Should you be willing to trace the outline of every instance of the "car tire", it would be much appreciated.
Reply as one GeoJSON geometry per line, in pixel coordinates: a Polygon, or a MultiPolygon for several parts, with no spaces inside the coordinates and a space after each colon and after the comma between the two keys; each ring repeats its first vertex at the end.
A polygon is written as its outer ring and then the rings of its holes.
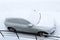
{"type": "Polygon", "coordinates": [[[48,33],[43,31],[40,31],[36,34],[39,35],[41,37],[42,36],[47,37],[48,33]],[[47,35],[44,35],[45,34],[47,35]]]}
{"type": "Polygon", "coordinates": [[[8,30],[12,32],[16,32],[16,30],[14,28],[10,27],[8,27],[8,30]]]}

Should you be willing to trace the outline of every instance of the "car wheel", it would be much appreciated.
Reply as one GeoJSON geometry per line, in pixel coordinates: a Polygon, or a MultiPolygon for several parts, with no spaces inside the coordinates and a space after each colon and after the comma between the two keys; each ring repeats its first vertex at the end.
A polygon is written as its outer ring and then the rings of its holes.
{"type": "Polygon", "coordinates": [[[48,33],[43,31],[39,31],[37,34],[40,36],[42,36],[47,37],[48,33]]]}
{"type": "Polygon", "coordinates": [[[16,32],[16,30],[14,28],[10,27],[8,27],[8,30],[12,32],[16,32]]]}

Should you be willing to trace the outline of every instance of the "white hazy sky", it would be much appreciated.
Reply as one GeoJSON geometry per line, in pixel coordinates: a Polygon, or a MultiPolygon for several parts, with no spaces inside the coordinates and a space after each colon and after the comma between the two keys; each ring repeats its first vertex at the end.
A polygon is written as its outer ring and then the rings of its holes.
{"type": "MultiPolygon", "coordinates": [[[[4,22],[5,18],[11,17],[24,18],[28,20],[34,24],[36,24],[38,20],[39,14],[37,13],[39,10],[42,16],[42,20],[41,18],[42,27],[44,25],[45,27],[45,24],[49,24],[51,26],[52,23],[53,25],[53,20],[55,19],[57,27],[55,28],[57,28],[56,31],[55,35],[60,36],[60,31],[59,33],[60,27],[60,0],[0,0],[0,29],[5,29],[4,22]],[[35,13],[34,10],[37,10],[35,13]],[[48,22],[48,20],[49,20],[49,21],[48,22]]],[[[1,39],[2,39],[2,38],[1,37],[1,39]]],[[[8,40],[8,39],[7,38],[7,40],[8,40]]],[[[10,38],[10,40],[11,40],[11,39],[10,38]]],[[[13,40],[13,39],[12,38],[12,40],[13,40]]],[[[29,39],[28,38],[28,40],[29,40],[29,39]]]]}

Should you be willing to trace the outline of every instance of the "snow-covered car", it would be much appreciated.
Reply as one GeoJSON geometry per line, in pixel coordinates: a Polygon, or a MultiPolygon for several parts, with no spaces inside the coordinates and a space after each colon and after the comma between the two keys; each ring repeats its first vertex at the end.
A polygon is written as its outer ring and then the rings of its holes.
{"type": "Polygon", "coordinates": [[[20,18],[7,18],[4,23],[6,27],[7,27],[9,31],[20,31],[30,33],[37,33],[41,35],[44,34],[50,35],[51,34],[55,31],[55,27],[54,26],[50,28],[41,26],[37,26],[24,19],[20,18]],[[49,29],[46,29],[47,28],[49,29]]]}

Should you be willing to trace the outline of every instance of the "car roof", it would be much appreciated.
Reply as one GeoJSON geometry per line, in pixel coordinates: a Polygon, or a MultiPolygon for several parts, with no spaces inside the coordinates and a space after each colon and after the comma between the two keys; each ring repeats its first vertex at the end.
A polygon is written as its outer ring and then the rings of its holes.
{"type": "Polygon", "coordinates": [[[21,24],[26,24],[24,25],[32,24],[30,22],[24,19],[20,18],[7,18],[6,21],[9,22],[21,24]]]}

